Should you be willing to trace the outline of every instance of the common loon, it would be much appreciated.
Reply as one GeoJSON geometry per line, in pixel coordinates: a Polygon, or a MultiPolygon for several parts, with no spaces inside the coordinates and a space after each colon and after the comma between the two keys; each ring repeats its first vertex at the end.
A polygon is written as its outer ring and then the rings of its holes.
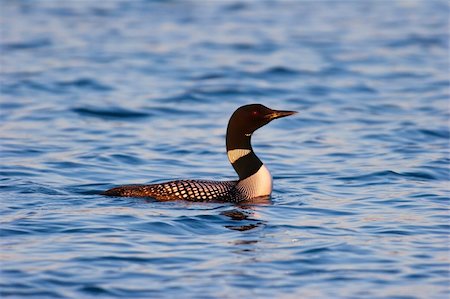
{"type": "Polygon", "coordinates": [[[273,110],[260,104],[249,104],[238,108],[231,117],[228,124],[226,136],[226,146],[228,159],[239,176],[239,180],[229,181],[185,180],[177,180],[161,183],[145,185],[126,185],[113,188],[101,193],[109,196],[144,197],[151,197],[161,201],[179,200],[196,201],[237,202],[260,198],[269,198],[272,191],[272,177],[268,169],[254,153],[251,144],[251,137],[253,132],[275,119],[288,116],[297,113],[296,111],[289,111],[273,110]]]}

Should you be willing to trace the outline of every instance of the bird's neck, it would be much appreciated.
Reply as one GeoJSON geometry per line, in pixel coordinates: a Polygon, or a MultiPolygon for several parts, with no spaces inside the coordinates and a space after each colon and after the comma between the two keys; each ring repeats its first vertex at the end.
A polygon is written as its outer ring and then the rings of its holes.
{"type": "Polygon", "coordinates": [[[238,175],[240,180],[243,180],[249,177],[258,172],[263,164],[253,151],[251,144],[251,134],[237,134],[227,129],[226,146],[228,158],[233,167],[238,175]]]}

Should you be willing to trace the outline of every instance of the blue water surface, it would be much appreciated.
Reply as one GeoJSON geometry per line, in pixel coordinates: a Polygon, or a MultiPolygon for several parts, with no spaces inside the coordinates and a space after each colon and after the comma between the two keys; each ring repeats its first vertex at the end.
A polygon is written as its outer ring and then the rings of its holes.
{"type": "Polygon", "coordinates": [[[0,5],[1,118],[0,207],[1,250],[0,297],[10,298],[448,298],[450,281],[449,224],[449,2],[441,1],[163,1],[2,1],[0,5]],[[238,107],[255,101],[276,109],[301,111],[297,116],[275,121],[257,132],[253,138],[254,149],[275,176],[272,203],[242,206],[214,203],[156,202],[149,199],[104,197],[97,193],[120,184],[156,182],[179,178],[217,179],[228,180],[237,177],[226,159],[224,135],[229,116],[238,107]]]}

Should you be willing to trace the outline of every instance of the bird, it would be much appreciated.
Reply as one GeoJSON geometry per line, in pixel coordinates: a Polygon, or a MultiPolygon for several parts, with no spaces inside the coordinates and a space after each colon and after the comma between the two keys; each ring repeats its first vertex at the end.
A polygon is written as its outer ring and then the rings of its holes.
{"type": "Polygon", "coordinates": [[[265,198],[270,198],[273,186],[272,176],[268,169],[256,155],[251,145],[252,134],[258,129],[276,119],[296,114],[298,111],[274,110],[260,104],[249,104],[240,107],[233,113],[228,123],[226,134],[226,147],[228,159],[238,176],[238,180],[226,181],[198,180],[189,179],[185,180],[174,180],[160,183],[141,185],[126,185],[117,187],[104,191],[101,195],[121,197],[150,197],[159,201],[169,201],[180,200],[196,202],[231,202],[235,203],[265,198]]]}

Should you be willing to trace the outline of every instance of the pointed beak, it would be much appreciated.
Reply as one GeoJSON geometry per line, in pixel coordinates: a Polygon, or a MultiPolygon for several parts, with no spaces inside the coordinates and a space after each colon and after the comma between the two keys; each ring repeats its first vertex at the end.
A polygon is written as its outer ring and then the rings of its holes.
{"type": "Polygon", "coordinates": [[[270,114],[266,115],[266,119],[267,117],[270,121],[271,120],[288,116],[299,113],[296,111],[287,111],[277,110],[273,110],[270,114]]]}

